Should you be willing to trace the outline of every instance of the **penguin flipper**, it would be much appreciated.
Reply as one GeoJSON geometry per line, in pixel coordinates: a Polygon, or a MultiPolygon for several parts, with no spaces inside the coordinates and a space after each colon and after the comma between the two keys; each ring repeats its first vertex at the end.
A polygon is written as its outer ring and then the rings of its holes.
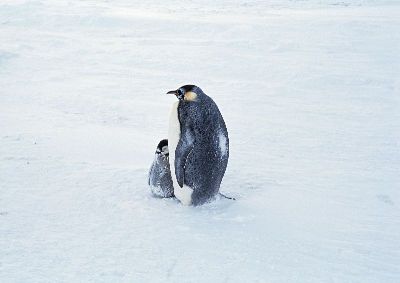
{"type": "Polygon", "coordinates": [[[184,133],[183,132],[176,148],[175,157],[175,171],[176,179],[178,183],[178,185],[182,188],[184,184],[185,166],[186,166],[187,160],[194,146],[194,137],[190,130],[186,130],[184,133]]]}

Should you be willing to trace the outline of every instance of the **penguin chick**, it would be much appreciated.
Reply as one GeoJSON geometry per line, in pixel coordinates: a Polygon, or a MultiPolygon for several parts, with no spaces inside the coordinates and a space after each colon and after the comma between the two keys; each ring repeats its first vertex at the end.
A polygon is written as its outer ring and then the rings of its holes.
{"type": "Polygon", "coordinates": [[[173,186],[169,162],[168,140],[164,139],[159,142],[156,150],[154,159],[149,171],[148,182],[151,192],[155,197],[164,198],[174,197],[173,190],[173,186]]]}

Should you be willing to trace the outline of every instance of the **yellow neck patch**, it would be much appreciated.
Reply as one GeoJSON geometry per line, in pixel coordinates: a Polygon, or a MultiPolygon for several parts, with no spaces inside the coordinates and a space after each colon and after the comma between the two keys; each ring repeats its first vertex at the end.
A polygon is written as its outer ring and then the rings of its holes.
{"type": "Polygon", "coordinates": [[[195,101],[197,97],[197,94],[191,91],[187,92],[186,92],[184,96],[184,100],[189,101],[195,101]]]}

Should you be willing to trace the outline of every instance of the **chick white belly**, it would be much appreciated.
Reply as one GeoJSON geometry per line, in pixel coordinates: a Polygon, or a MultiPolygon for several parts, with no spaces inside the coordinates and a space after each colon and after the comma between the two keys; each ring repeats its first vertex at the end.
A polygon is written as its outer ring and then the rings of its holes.
{"type": "Polygon", "coordinates": [[[180,125],[178,117],[178,109],[179,101],[174,103],[171,110],[169,124],[168,138],[169,156],[170,167],[172,178],[174,190],[174,196],[180,200],[182,204],[186,205],[190,205],[192,201],[192,196],[193,190],[189,187],[184,185],[181,189],[176,179],[175,168],[175,154],[176,148],[180,138],[180,125]]]}

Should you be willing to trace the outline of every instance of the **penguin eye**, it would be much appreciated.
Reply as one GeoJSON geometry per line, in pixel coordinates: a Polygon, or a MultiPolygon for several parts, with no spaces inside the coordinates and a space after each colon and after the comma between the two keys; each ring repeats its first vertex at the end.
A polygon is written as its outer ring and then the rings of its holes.
{"type": "Polygon", "coordinates": [[[183,99],[184,97],[184,91],[182,89],[178,89],[177,92],[177,96],[179,99],[183,99]]]}

